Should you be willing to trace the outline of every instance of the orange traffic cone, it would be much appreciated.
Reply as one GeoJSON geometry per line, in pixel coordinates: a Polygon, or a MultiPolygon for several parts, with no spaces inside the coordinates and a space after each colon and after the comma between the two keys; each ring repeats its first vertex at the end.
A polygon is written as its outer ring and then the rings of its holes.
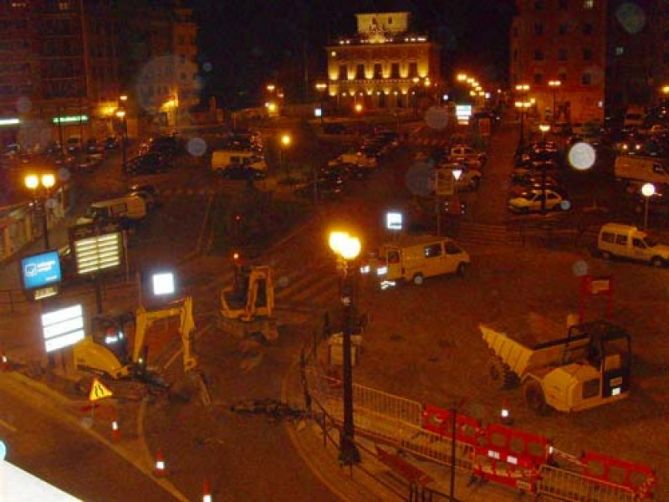
{"type": "Polygon", "coordinates": [[[211,489],[210,483],[208,479],[205,479],[203,483],[203,492],[202,501],[205,502],[212,502],[212,498],[211,489]]]}
{"type": "Polygon", "coordinates": [[[10,367],[9,361],[5,351],[4,346],[0,346],[0,370],[3,371],[7,371],[11,368],[10,367]]]}
{"type": "Polygon", "coordinates": [[[156,456],[154,470],[154,475],[157,477],[162,477],[166,476],[166,465],[162,450],[163,449],[158,449],[156,456]]]}
{"type": "Polygon", "coordinates": [[[111,424],[111,433],[112,441],[116,443],[117,443],[121,440],[119,425],[118,420],[116,416],[113,417],[111,424]]]}
{"type": "Polygon", "coordinates": [[[506,399],[504,399],[503,402],[502,407],[500,411],[500,415],[501,423],[505,425],[510,425],[514,422],[510,414],[508,403],[506,399]]]}

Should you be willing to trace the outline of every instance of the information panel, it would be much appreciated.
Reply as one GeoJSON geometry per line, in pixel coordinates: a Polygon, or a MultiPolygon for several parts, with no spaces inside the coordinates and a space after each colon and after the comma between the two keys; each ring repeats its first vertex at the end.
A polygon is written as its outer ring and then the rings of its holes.
{"type": "Polygon", "coordinates": [[[84,338],[84,323],[82,306],[80,304],[42,314],[41,319],[46,352],[49,353],[75,344],[84,338]]]}
{"type": "Polygon", "coordinates": [[[94,273],[99,271],[116,267],[121,264],[122,250],[122,237],[120,232],[114,232],[112,233],[104,234],[78,240],[74,241],[74,250],[77,268],[77,273],[81,275],[94,273]]]}
{"type": "Polygon", "coordinates": [[[21,259],[21,275],[24,288],[28,290],[38,289],[43,287],[60,283],[62,278],[59,255],[57,251],[53,250],[25,257],[21,259]]]}

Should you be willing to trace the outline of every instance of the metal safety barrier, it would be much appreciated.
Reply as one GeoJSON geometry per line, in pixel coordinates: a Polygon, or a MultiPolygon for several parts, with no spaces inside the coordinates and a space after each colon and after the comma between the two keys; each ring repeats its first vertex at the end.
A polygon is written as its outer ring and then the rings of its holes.
{"type": "Polygon", "coordinates": [[[540,479],[538,483],[538,493],[567,501],[580,502],[632,502],[640,500],[630,489],[585,476],[578,473],[543,464],[540,469],[540,479]]]}

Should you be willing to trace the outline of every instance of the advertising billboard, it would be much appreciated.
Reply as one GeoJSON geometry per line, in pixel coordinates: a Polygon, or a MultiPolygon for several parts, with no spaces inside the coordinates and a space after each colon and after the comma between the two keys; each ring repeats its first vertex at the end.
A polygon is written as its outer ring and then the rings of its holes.
{"type": "Polygon", "coordinates": [[[23,286],[26,290],[31,290],[57,284],[61,282],[62,278],[59,256],[57,250],[52,250],[22,258],[20,263],[21,269],[21,275],[23,286]]]}

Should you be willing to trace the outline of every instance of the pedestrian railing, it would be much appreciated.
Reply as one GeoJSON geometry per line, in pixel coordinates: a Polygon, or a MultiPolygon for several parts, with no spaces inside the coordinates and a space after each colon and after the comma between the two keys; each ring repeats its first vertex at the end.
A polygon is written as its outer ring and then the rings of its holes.
{"type": "Polygon", "coordinates": [[[538,483],[538,493],[567,501],[582,502],[633,502],[639,500],[636,494],[627,488],[584,476],[582,474],[546,465],[540,467],[540,479],[538,483]]]}

